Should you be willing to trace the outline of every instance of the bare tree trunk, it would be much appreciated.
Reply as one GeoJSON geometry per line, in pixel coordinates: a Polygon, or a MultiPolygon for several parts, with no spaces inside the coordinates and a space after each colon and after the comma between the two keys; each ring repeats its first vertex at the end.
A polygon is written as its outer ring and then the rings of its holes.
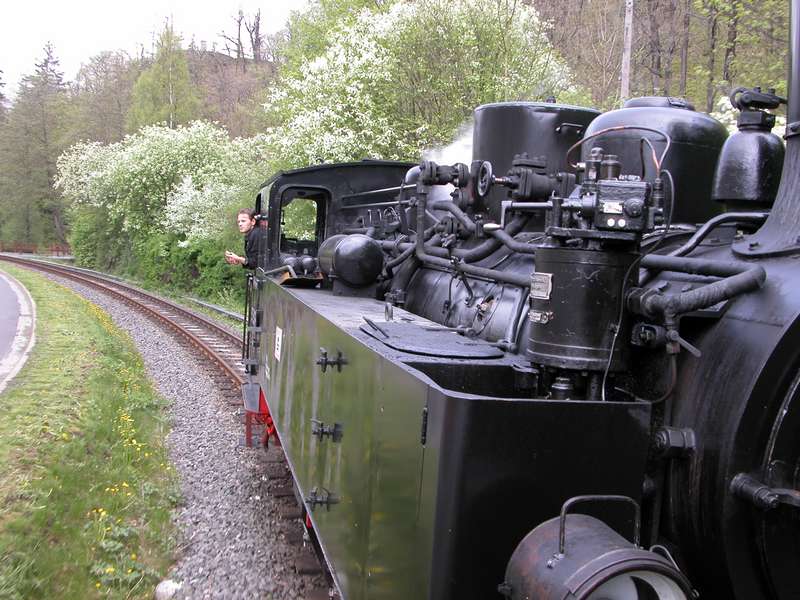
{"type": "Polygon", "coordinates": [[[620,98],[623,103],[630,95],[630,73],[631,53],[632,37],[633,31],[632,27],[633,15],[633,0],[625,0],[625,11],[623,35],[623,49],[621,71],[621,81],[620,98]]]}
{"type": "Polygon", "coordinates": [[[730,8],[732,14],[729,22],[728,27],[723,66],[723,79],[732,85],[735,76],[733,69],[733,64],[735,59],[738,31],[739,12],[735,3],[733,3],[730,8]]]}
{"type": "Polygon", "coordinates": [[[680,72],[679,95],[685,97],[687,92],[688,68],[688,58],[691,20],[691,4],[692,0],[685,0],[683,8],[683,31],[681,43],[680,58],[680,72]]]}
{"type": "Polygon", "coordinates": [[[708,74],[706,94],[706,112],[712,112],[714,107],[714,100],[716,92],[714,81],[715,79],[717,34],[719,13],[716,7],[712,4],[709,9],[709,45],[708,68],[708,74]]]}
{"type": "Polygon", "coordinates": [[[661,43],[660,36],[660,24],[658,18],[658,0],[649,0],[648,5],[650,44],[650,64],[652,79],[652,90],[654,94],[659,94],[661,90],[662,68],[661,43]]]}
{"type": "Polygon", "coordinates": [[[263,58],[264,35],[260,31],[260,9],[258,9],[253,17],[252,22],[245,21],[245,26],[249,35],[253,61],[256,63],[262,62],[263,58]]]}
{"type": "MultiPolygon", "coordinates": [[[[233,45],[233,49],[237,62],[239,62],[243,72],[246,70],[246,65],[244,49],[242,38],[242,26],[245,21],[244,11],[240,10],[237,17],[234,20],[237,27],[236,36],[235,38],[228,35],[223,32],[221,35],[226,41],[233,45]]],[[[226,49],[230,55],[231,53],[231,48],[226,42],[226,49]]]]}

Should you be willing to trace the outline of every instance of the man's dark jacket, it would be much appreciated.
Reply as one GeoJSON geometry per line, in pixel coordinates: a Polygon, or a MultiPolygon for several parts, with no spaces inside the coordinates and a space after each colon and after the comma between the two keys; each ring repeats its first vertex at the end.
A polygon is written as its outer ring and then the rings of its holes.
{"type": "Polygon", "coordinates": [[[248,269],[255,269],[258,265],[259,245],[263,239],[265,244],[265,233],[267,232],[256,224],[245,236],[244,244],[245,248],[245,262],[242,266],[248,269]]]}

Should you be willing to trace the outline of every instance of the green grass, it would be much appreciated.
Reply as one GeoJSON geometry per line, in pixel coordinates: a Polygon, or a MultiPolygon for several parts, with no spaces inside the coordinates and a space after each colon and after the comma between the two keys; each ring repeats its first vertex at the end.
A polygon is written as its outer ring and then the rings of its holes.
{"type": "Polygon", "coordinates": [[[170,427],[165,417],[165,401],[153,391],[131,339],[114,325],[106,313],[73,292],[30,272],[1,264],[1,268],[25,284],[37,304],[36,344],[29,360],[12,384],[0,396],[0,599],[43,598],[152,598],[154,584],[166,573],[173,553],[170,513],[178,500],[176,478],[169,464],[163,440],[170,427]]]}

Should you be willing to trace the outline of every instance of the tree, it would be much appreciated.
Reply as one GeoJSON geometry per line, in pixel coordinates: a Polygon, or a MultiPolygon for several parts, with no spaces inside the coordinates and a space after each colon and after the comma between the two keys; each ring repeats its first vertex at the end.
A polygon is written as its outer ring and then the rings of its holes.
{"type": "Polygon", "coordinates": [[[185,53],[181,46],[180,36],[175,34],[172,24],[168,23],[161,34],[157,43],[156,55],[152,65],[141,74],[134,85],[132,103],[128,116],[128,128],[133,131],[143,126],[162,122],[171,128],[187,123],[198,116],[199,101],[191,81],[185,53]]]}
{"type": "Polygon", "coordinates": [[[123,52],[103,52],[90,58],[88,62],[82,65],[72,87],[73,125],[72,139],[86,139],[108,143],[120,140],[126,134],[126,117],[131,108],[133,87],[142,71],[142,65],[140,61],[132,59],[123,52]]]}
{"type": "Polygon", "coordinates": [[[44,48],[44,57],[35,67],[34,74],[23,76],[15,102],[0,135],[0,167],[5,175],[0,201],[2,201],[2,237],[20,239],[35,243],[43,241],[65,242],[67,233],[62,202],[53,185],[56,174],[56,160],[66,143],[68,99],[67,89],[52,45],[48,43],[44,48]]]}
{"type": "Polygon", "coordinates": [[[363,9],[351,23],[349,16],[343,19],[345,24],[328,33],[328,47],[318,58],[308,59],[298,67],[287,62],[282,78],[267,103],[268,119],[275,124],[268,135],[277,167],[300,166],[317,162],[353,160],[369,157],[416,159],[423,148],[449,140],[459,125],[469,118],[475,106],[486,102],[544,98],[556,94],[564,101],[579,100],[580,93],[571,83],[567,69],[553,52],[535,10],[515,2],[492,0],[445,2],[441,0],[421,0],[413,4],[397,3],[386,12],[363,9]]]}

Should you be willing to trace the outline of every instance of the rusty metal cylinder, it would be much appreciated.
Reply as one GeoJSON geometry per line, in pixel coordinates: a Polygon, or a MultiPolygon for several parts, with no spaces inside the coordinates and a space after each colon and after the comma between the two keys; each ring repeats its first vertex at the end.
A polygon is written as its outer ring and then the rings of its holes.
{"type": "Polygon", "coordinates": [[[584,514],[568,514],[566,518],[563,536],[560,535],[560,518],[556,517],[541,524],[528,534],[517,547],[508,564],[500,592],[512,600],[686,600],[693,597],[689,582],[667,559],[658,554],[636,547],[600,520],[584,514]],[[560,536],[564,540],[563,553],[560,547],[560,536]]]}

